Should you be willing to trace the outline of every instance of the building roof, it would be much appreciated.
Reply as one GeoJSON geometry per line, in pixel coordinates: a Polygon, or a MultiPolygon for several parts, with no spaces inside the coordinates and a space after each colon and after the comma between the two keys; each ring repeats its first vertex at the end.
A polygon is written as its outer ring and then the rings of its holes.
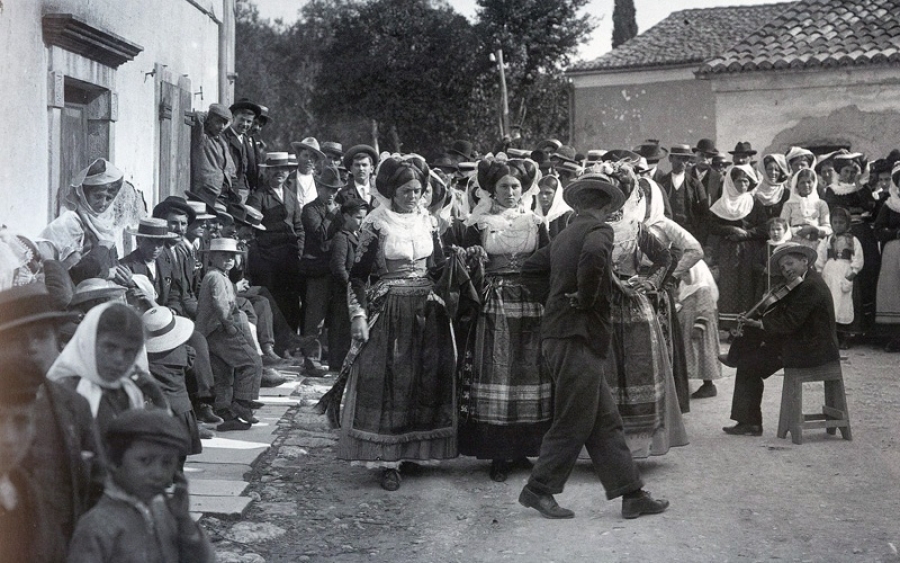
{"type": "Polygon", "coordinates": [[[579,63],[568,69],[570,73],[597,71],[602,72],[677,65],[698,64],[721,53],[794,4],[795,2],[776,3],[747,6],[736,6],[681,10],[672,13],[656,25],[595,60],[579,63]]]}
{"type": "Polygon", "coordinates": [[[784,69],[806,69],[890,63],[900,63],[900,0],[801,0],[726,50],[716,53],[700,67],[698,74],[703,75],[784,69]]]}

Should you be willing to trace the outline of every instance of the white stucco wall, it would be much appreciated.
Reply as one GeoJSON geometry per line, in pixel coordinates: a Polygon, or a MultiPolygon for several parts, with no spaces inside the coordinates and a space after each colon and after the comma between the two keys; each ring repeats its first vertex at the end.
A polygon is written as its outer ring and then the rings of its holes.
{"type": "MultiPolygon", "coordinates": [[[[145,194],[148,205],[155,204],[155,180],[158,173],[158,112],[154,77],[144,77],[157,63],[166,65],[175,78],[187,73],[194,93],[203,90],[203,99],[194,95],[193,107],[200,110],[218,99],[218,70],[219,32],[217,23],[187,0],[124,1],[120,0],[1,0],[3,8],[0,12],[0,107],[7,127],[0,157],[0,222],[27,236],[35,236],[48,221],[50,183],[54,181],[48,170],[49,135],[48,86],[49,51],[42,39],[41,16],[46,13],[70,13],[97,27],[115,34],[145,48],[135,59],[118,67],[115,74],[115,85],[118,98],[118,120],[112,125],[111,158],[126,174],[126,178],[145,194]]],[[[199,0],[198,4],[212,8],[217,19],[222,20],[222,0],[199,0]]]]}
{"type": "Polygon", "coordinates": [[[792,145],[810,146],[835,143],[846,143],[874,158],[882,157],[900,144],[900,74],[895,67],[857,69],[852,67],[847,69],[798,72],[758,72],[731,76],[715,77],[710,80],[716,103],[716,128],[720,145],[729,147],[738,141],[749,141],[761,151],[783,151],[792,145]]]}

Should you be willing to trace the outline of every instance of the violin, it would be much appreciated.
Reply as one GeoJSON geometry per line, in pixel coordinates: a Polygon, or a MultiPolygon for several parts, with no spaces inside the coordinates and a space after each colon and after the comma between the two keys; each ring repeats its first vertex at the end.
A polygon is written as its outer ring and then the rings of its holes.
{"type": "Polygon", "coordinates": [[[740,317],[750,318],[758,313],[763,313],[769,309],[786,296],[804,280],[798,276],[786,283],[777,286],[769,291],[748,311],[738,316],[737,325],[731,332],[734,337],[743,336],[743,322],[740,317]]]}

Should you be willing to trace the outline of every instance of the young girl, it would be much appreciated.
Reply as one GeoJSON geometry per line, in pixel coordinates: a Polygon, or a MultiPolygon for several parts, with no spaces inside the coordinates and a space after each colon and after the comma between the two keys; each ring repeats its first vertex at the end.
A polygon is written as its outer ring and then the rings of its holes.
{"type": "Polygon", "coordinates": [[[791,177],[791,194],[781,211],[781,217],[788,221],[794,241],[812,248],[817,248],[819,240],[831,234],[832,230],[828,205],[820,199],[817,191],[818,177],[812,169],[800,169],[791,177]]]}
{"type": "Polygon", "coordinates": [[[854,280],[864,264],[863,250],[859,240],[849,232],[851,220],[849,211],[841,207],[835,207],[831,213],[833,233],[821,241],[818,246],[818,257],[816,266],[829,288],[834,301],[835,315],[840,348],[848,349],[850,345],[849,339],[859,334],[859,325],[854,310],[854,280]]]}

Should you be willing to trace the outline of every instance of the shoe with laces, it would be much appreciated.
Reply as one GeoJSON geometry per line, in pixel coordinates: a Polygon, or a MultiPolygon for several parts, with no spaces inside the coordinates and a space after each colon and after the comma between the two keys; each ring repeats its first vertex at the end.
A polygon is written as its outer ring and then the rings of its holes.
{"type": "Polygon", "coordinates": [[[622,517],[628,519],[633,519],[643,515],[656,514],[664,512],[669,507],[669,501],[662,499],[654,499],[647,491],[639,490],[635,496],[623,497],[622,508],[622,517]]]}

